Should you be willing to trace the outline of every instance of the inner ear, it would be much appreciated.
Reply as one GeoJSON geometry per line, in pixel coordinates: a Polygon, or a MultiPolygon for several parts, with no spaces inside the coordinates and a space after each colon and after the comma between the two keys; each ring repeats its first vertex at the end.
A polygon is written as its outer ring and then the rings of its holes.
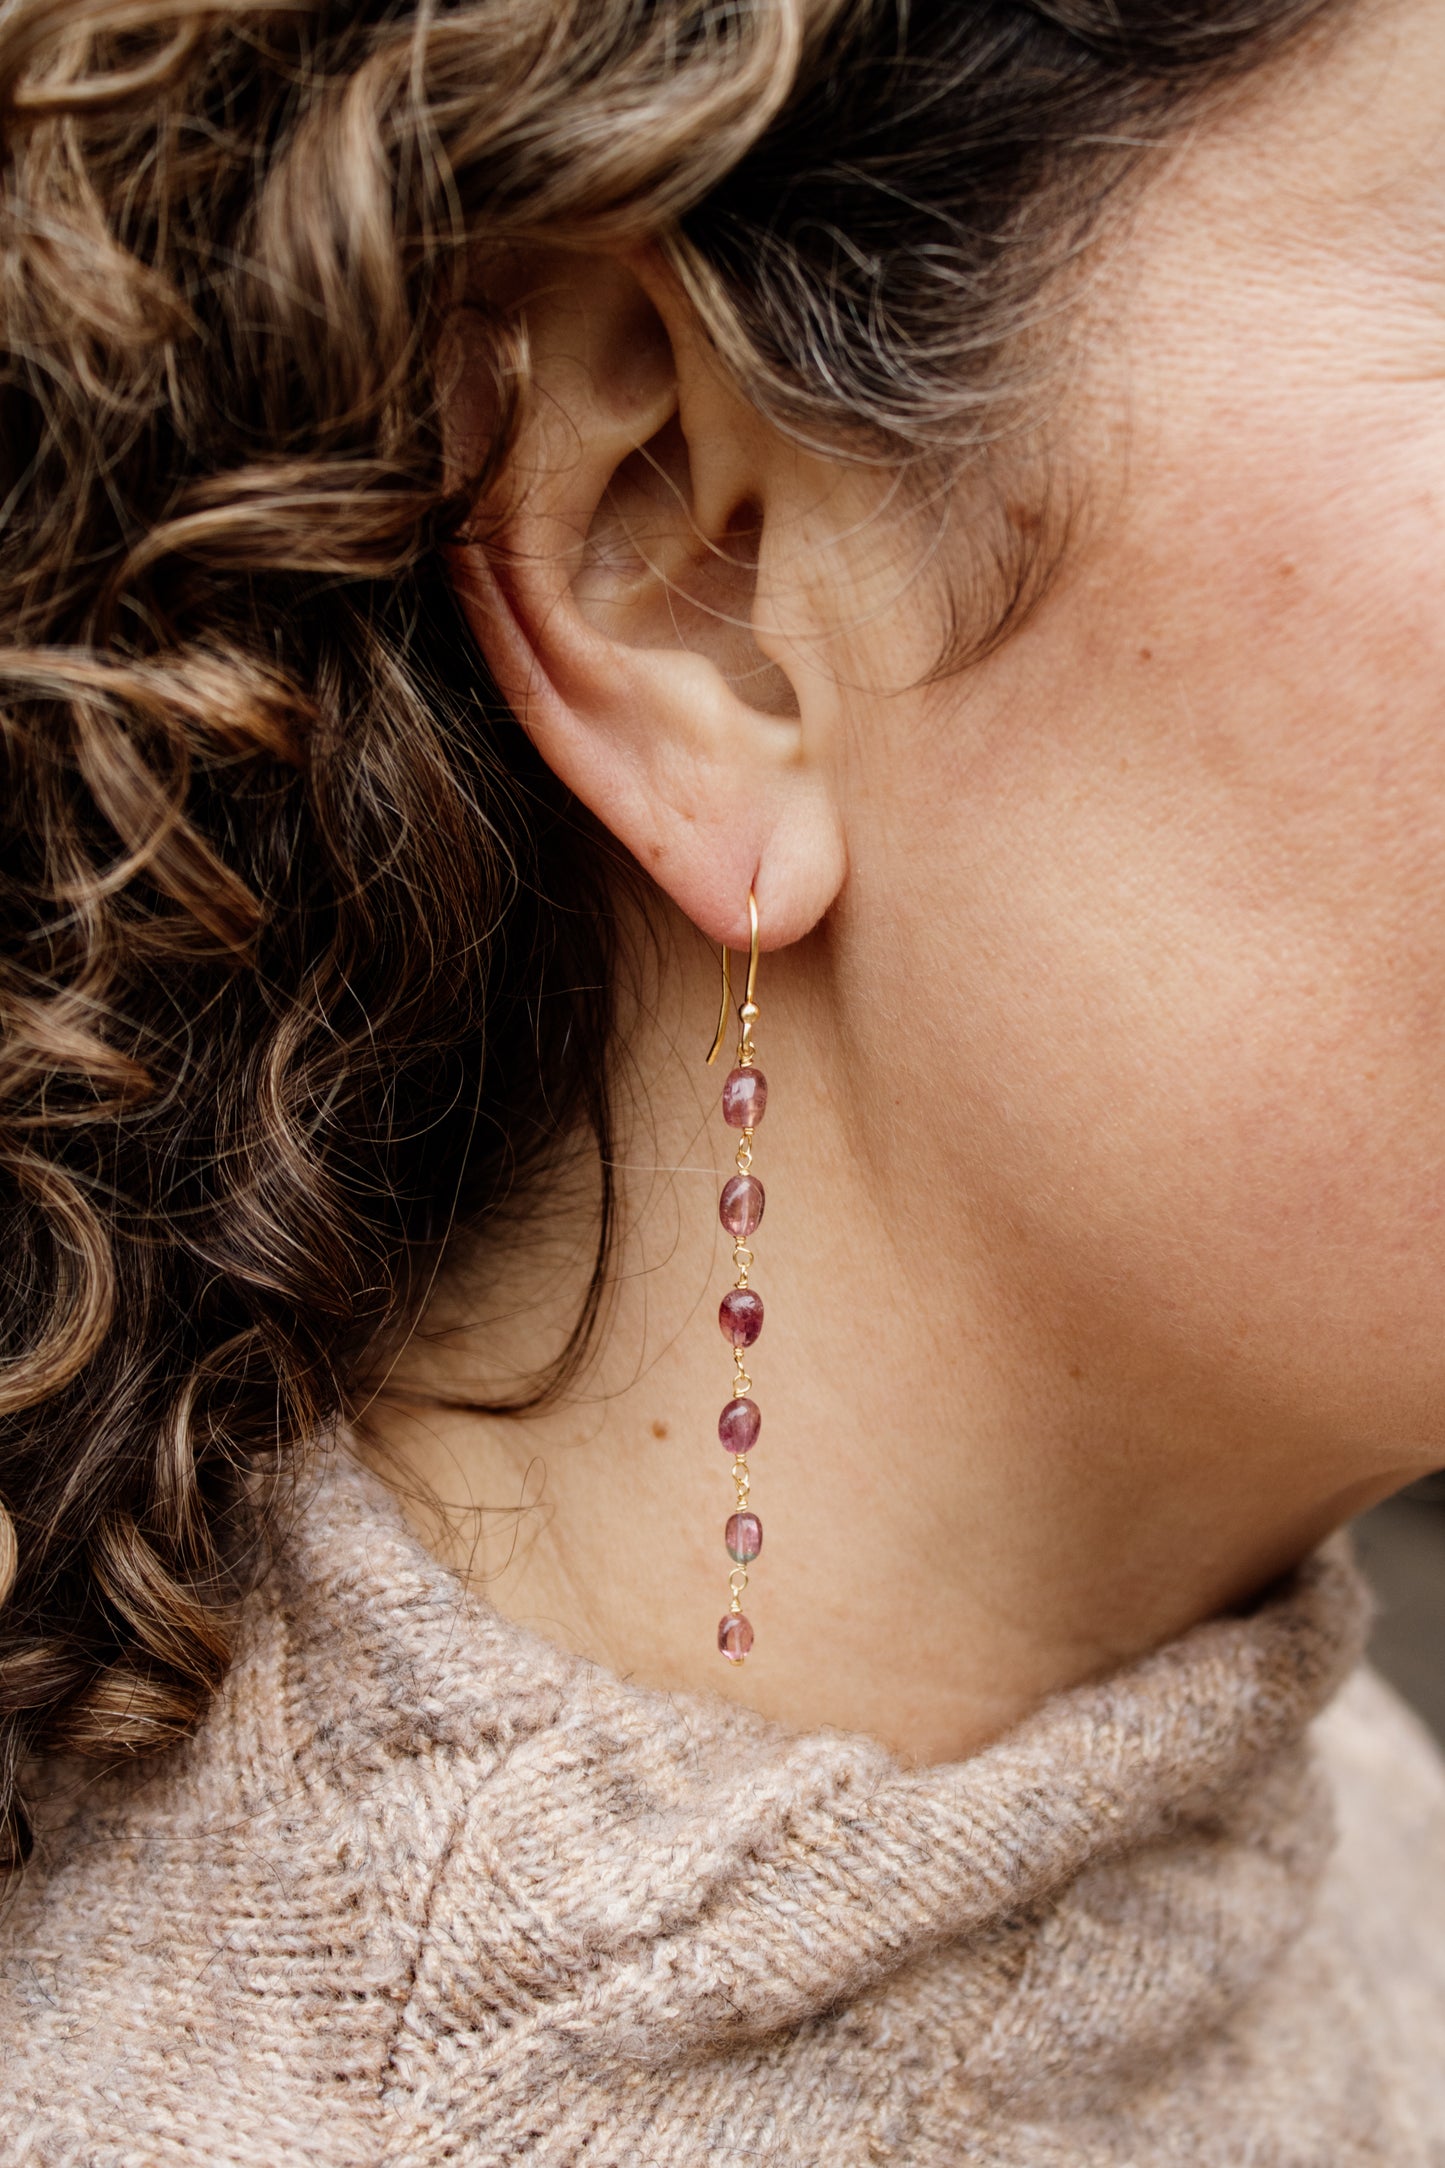
{"type": "Polygon", "coordinates": [[[589,528],[572,595],[579,612],[610,639],[637,648],[683,647],[708,658],[740,699],[763,714],[797,717],[797,699],[786,673],[762,653],[753,629],[763,518],[761,503],[748,496],[733,506],[719,533],[710,536],[698,522],[691,455],[680,415],[676,409],[648,441],[619,462],[602,496],[589,528]]]}

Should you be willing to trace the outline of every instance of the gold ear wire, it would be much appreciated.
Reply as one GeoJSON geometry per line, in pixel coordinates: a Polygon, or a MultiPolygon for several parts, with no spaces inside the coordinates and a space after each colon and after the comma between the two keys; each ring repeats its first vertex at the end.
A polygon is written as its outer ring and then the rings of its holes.
{"type": "Polygon", "coordinates": [[[728,1015],[731,1004],[730,959],[727,945],[723,944],[721,950],[722,974],[722,991],[720,1011],[715,1035],[711,1048],[706,1058],[707,1065],[711,1066],[716,1060],[725,1040],[728,1015]]]}
{"type": "MultiPolygon", "coordinates": [[[[759,919],[754,890],[750,887],[748,894],[749,929],[749,957],[744,1000],[739,1009],[740,1034],[738,1050],[739,1066],[750,1062],[754,1056],[751,1041],[752,1026],[760,1014],[755,998],[759,953],[759,919]]],[[[709,1066],[715,1062],[725,1042],[728,1015],[732,1002],[729,944],[721,944],[722,996],[716,1033],[706,1061],[709,1066]]]]}

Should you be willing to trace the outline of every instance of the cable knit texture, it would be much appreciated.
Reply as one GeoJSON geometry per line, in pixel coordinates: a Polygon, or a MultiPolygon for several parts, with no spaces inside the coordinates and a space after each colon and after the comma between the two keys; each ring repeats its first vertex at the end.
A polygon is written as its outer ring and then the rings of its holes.
{"type": "Polygon", "coordinates": [[[1345,1538],[1331,1541],[1247,1616],[1211,1621],[1104,1681],[1061,1693],[997,1743],[961,1763],[906,1772],[867,1738],[793,1734],[713,1700],[640,1691],[497,1616],[424,1552],[376,1480],[339,1455],[326,1466],[249,1612],[242,1653],[201,1736],[159,1763],[97,1777],[72,1766],[47,1772],[39,1857],[0,1922],[0,2161],[36,2168],[474,2168],[516,2162],[596,2168],[1212,2168],[1422,2168],[1445,2163],[1445,1772],[1425,1733],[1359,1659],[1367,1602],[1345,1538]]]}

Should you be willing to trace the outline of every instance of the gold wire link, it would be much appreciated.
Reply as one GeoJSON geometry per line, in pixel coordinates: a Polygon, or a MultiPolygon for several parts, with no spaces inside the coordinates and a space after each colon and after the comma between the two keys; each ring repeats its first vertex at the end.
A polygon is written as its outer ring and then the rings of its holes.
{"type": "Polygon", "coordinates": [[[742,1349],[734,1348],[735,1374],[733,1382],[733,1397],[743,1397],[751,1391],[753,1381],[744,1366],[742,1349]]]}
{"type": "Polygon", "coordinates": [[[750,1476],[745,1463],[739,1459],[734,1461],[731,1471],[735,1485],[737,1509],[740,1511],[747,1507],[750,1493],[750,1476]]]}
{"type": "Polygon", "coordinates": [[[734,1599],[739,1600],[749,1584],[749,1577],[745,1567],[739,1564],[734,1566],[729,1575],[729,1587],[734,1599]]]}
{"type": "Polygon", "coordinates": [[[742,1132],[735,1154],[735,1162],[738,1173],[745,1174],[751,1169],[753,1155],[753,1133],[750,1129],[742,1132]]]}
{"type": "Polygon", "coordinates": [[[740,1289],[746,1289],[748,1285],[748,1275],[752,1266],[755,1262],[755,1254],[745,1242],[740,1240],[733,1245],[733,1260],[737,1276],[735,1286],[740,1289]]]}

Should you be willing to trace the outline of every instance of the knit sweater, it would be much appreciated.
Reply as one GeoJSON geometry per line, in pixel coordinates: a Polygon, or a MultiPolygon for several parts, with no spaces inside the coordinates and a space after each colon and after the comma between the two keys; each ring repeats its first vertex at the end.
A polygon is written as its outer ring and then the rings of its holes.
{"type": "Polygon", "coordinates": [[[43,1789],[39,1854],[0,1921],[0,2161],[32,2168],[482,2168],[524,2162],[556,2168],[1164,2168],[1406,2168],[1445,2163],[1445,1769],[1423,1730],[1358,1658],[1367,1604],[1345,1537],[1335,1537],[1245,1614],[1207,1622],[1106,1679],[1061,1692],[1001,1739],[959,1763],[906,1771],[866,1737],[793,1733],[718,1700],[642,1691],[501,1618],[418,1545],[376,1480],[338,1456],[317,1481],[247,1612],[240,1656],[201,1734],[160,1761],[100,1776],[54,1767],[43,1789]]]}

